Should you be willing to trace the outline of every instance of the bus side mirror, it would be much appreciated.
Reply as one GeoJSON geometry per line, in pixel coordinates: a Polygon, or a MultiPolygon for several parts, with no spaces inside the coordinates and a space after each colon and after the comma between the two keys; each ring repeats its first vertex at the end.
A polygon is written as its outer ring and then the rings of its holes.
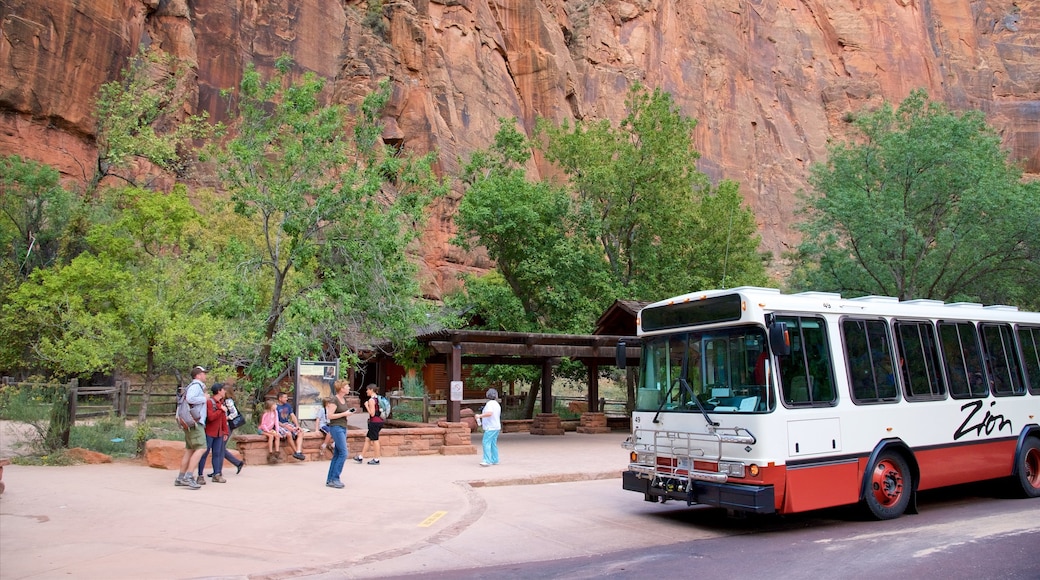
{"type": "Polygon", "coordinates": [[[777,356],[788,356],[791,352],[791,346],[790,337],[787,328],[786,323],[773,321],[769,324],[769,333],[768,337],[770,348],[773,354],[777,356]]]}
{"type": "Polygon", "coordinates": [[[616,368],[624,370],[627,366],[627,353],[626,344],[624,340],[617,342],[616,351],[616,368]]]}

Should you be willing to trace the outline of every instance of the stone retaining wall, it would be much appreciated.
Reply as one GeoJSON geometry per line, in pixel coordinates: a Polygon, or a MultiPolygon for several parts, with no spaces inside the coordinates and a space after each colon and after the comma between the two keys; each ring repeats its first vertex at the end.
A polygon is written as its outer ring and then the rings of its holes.
{"type": "MultiPolygon", "coordinates": [[[[436,426],[425,425],[396,428],[392,426],[395,422],[390,421],[380,434],[381,456],[385,457],[427,455],[443,455],[476,454],[478,450],[471,444],[469,427],[462,423],[438,422],[436,426]]],[[[234,435],[233,439],[237,448],[244,457],[247,464],[262,464],[267,462],[267,439],[261,435],[234,435]]],[[[325,438],[322,433],[309,432],[304,434],[303,453],[309,461],[318,460],[320,447],[325,438]]],[[[367,430],[352,428],[347,431],[348,455],[353,456],[361,452],[364,445],[367,430]]],[[[292,450],[283,442],[281,450],[281,460],[289,462],[297,461],[291,457],[292,450]]],[[[323,459],[331,458],[331,452],[325,452],[323,459]]]]}

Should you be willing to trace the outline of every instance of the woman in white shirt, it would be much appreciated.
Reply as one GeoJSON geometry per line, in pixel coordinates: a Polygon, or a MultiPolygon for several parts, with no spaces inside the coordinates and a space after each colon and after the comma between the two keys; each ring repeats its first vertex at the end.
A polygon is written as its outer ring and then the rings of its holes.
{"type": "Polygon", "coordinates": [[[498,393],[496,389],[492,388],[485,393],[488,401],[478,416],[481,421],[481,425],[484,431],[483,438],[483,461],[479,464],[483,467],[499,464],[499,456],[497,442],[501,429],[501,407],[498,401],[498,393]]]}

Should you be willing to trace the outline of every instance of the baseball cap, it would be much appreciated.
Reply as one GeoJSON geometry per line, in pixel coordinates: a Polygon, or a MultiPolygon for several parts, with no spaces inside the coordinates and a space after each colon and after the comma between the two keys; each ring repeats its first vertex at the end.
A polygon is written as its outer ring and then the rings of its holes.
{"type": "Polygon", "coordinates": [[[209,371],[205,368],[197,365],[193,368],[193,372],[207,372],[209,371]]]}
{"type": "Polygon", "coordinates": [[[216,383],[211,386],[211,393],[214,395],[218,393],[225,388],[224,384],[222,383],[216,383]]]}

